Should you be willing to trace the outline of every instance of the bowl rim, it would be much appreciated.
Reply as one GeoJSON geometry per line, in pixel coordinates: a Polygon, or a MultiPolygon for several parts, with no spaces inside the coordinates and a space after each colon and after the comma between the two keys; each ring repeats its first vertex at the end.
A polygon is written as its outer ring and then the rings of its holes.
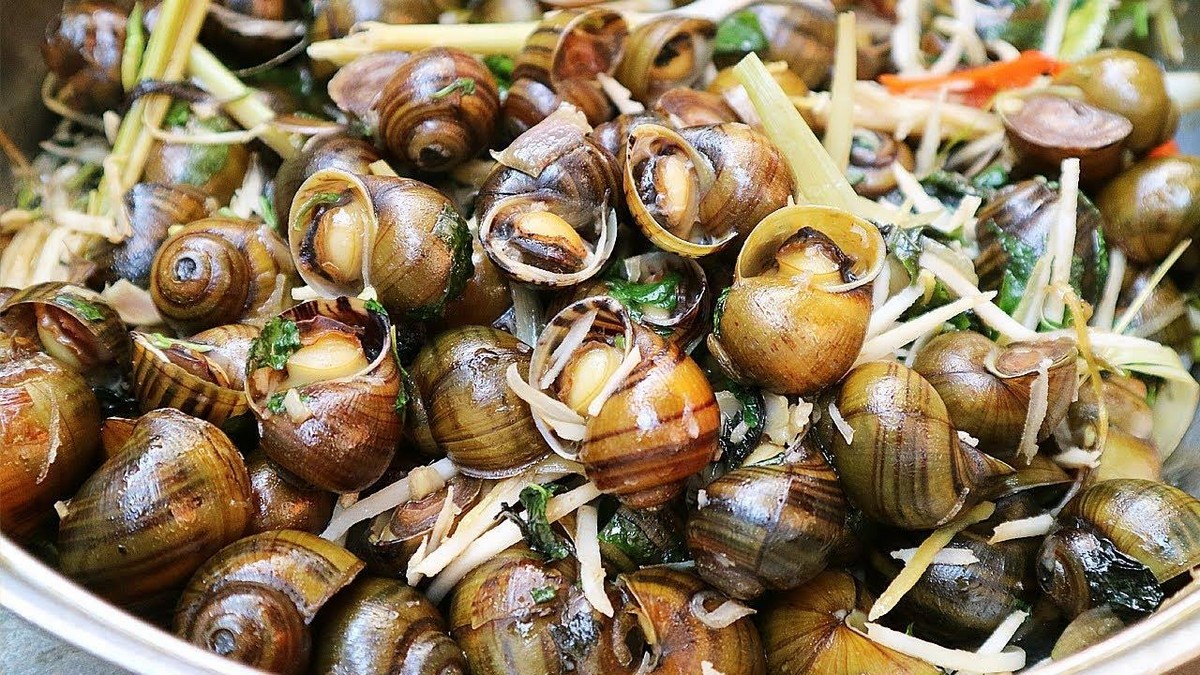
{"type": "MultiPolygon", "coordinates": [[[[206,651],[130,614],[81,587],[21,549],[15,542],[0,534],[0,606],[81,649],[122,668],[146,675],[220,673],[227,675],[256,675],[263,672],[206,651]]],[[[1077,673],[1133,673],[1164,672],[1200,657],[1200,578],[1195,579],[1168,601],[1169,605],[1104,640],[1066,659],[1033,664],[1029,675],[1065,675],[1077,673]]]]}

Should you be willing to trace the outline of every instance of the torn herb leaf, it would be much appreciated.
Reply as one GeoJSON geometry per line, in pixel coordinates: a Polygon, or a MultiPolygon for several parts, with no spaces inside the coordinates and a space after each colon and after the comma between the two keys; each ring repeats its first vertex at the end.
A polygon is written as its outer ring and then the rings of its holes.
{"type": "Polygon", "coordinates": [[[269,397],[265,406],[267,410],[274,414],[280,414],[284,412],[284,403],[285,393],[275,393],[269,397]]]}
{"type": "Polygon", "coordinates": [[[519,496],[520,503],[525,509],[521,512],[510,506],[506,506],[503,515],[517,525],[530,548],[550,561],[560,560],[571,554],[571,549],[567,543],[555,533],[546,516],[547,503],[552,495],[560,488],[554,484],[543,485],[533,484],[523,489],[519,496]]]}
{"type": "Polygon", "coordinates": [[[260,212],[265,223],[272,229],[276,229],[278,225],[278,220],[273,203],[264,195],[260,195],[260,212]]]}
{"type": "Polygon", "coordinates": [[[731,54],[736,55],[746,54],[752,52],[766,52],[769,47],[769,42],[756,15],[751,10],[741,10],[725,18],[718,26],[714,41],[714,54],[719,55],[731,54]]]}
{"type": "Polygon", "coordinates": [[[365,301],[364,305],[368,311],[386,316],[387,314],[386,308],[375,298],[372,298],[365,301]]]}
{"type": "Polygon", "coordinates": [[[309,212],[319,205],[324,204],[335,204],[342,203],[343,199],[349,200],[349,193],[318,192],[308,199],[300,208],[294,218],[298,222],[307,216],[309,212]]]}
{"type": "Polygon", "coordinates": [[[435,100],[439,100],[459,91],[464,95],[474,95],[477,83],[473,78],[460,77],[450,84],[440,89],[432,94],[431,98],[435,100]]]}
{"type": "Polygon", "coordinates": [[[92,303],[71,295],[62,294],[54,297],[53,302],[57,305],[71,310],[79,317],[91,321],[98,321],[104,319],[104,314],[99,306],[92,303]]]}
{"type": "Polygon", "coordinates": [[[653,282],[637,283],[619,278],[611,278],[606,281],[610,295],[624,305],[633,321],[641,321],[647,307],[659,308],[669,313],[676,309],[678,302],[678,290],[681,278],[677,272],[668,272],[660,279],[653,282]]]}
{"type": "Polygon", "coordinates": [[[163,126],[169,128],[177,128],[185,126],[190,118],[191,112],[190,104],[186,101],[182,100],[175,100],[172,103],[164,119],[163,126]]]}
{"type": "Polygon", "coordinates": [[[532,588],[530,594],[534,601],[536,603],[540,604],[551,601],[557,596],[556,592],[554,588],[550,586],[532,588]]]}
{"type": "Polygon", "coordinates": [[[997,224],[989,222],[989,226],[1009,260],[1004,270],[996,302],[997,306],[1010,315],[1015,310],[1023,295],[1034,267],[1040,257],[1040,253],[1014,235],[1006,233],[997,224]]]}
{"type": "Polygon", "coordinates": [[[270,320],[263,328],[259,336],[251,345],[248,360],[248,373],[252,373],[256,368],[269,367],[276,370],[283,370],[289,357],[301,347],[300,335],[296,323],[289,319],[277,317],[270,320]]]}
{"type": "Polygon", "coordinates": [[[891,224],[885,234],[885,242],[888,252],[898,260],[911,279],[917,279],[920,270],[919,261],[922,250],[922,244],[923,228],[906,228],[891,224]]]}

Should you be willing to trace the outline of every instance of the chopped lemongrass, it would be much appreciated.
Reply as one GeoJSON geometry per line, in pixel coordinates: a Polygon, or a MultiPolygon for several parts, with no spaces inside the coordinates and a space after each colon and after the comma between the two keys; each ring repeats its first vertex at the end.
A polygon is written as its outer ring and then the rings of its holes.
{"type": "Polygon", "coordinates": [[[839,14],[837,25],[836,50],[831,89],[831,103],[834,112],[825,131],[823,145],[837,168],[844,174],[849,164],[853,135],[854,84],[857,80],[857,40],[855,14],[850,11],[839,14]]]}
{"type": "Polygon", "coordinates": [[[920,0],[898,0],[895,4],[896,22],[891,34],[891,55],[893,63],[900,74],[908,76],[925,73],[920,46],[921,22],[921,11],[920,0]]]}
{"type": "Polygon", "coordinates": [[[1039,257],[1031,271],[1022,295],[1012,313],[1012,317],[1028,329],[1035,330],[1039,324],[1042,316],[1042,310],[1047,293],[1051,271],[1051,256],[1046,254],[1039,257]]]}
{"type": "Polygon", "coordinates": [[[913,205],[919,213],[939,213],[944,210],[942,204],[926,193],[916,176],[898,162],[894,162],[892,168],[898,187],[906,199],[912,200],[913,205]]]}
{"type": "Polygon", "coordinates": [[[1102,449],[1090,451],[1075,447],[1073,447],[1051,457],[1052,461],[1059,466],[1066,469],[1094,468],[1099,466],[1100,457],[1103,451],[1102,449]]]}
{"type": "Polygon", "coordinates": [[[598,310],[591,310],[579,320],[575,322],[551,355],[550,359],[551,365],[538,382],[538,388],[543,390],[549,387],[562,372],[574,353],[584,342],[598,314],[598,310]]]}
{"type": "Polygon", "coordinates": [[[611,618],[614,614],[614,610],[604,587],[605,576],[598,539],[598,515],[595,507],[584,505],[577,510],[576,521],[575,548],[580,567],[580,581],[584,596],[595,610],[611,618]]]}
{"type": "Polygon", "coordinates": [[[358,25],[359,31],[342,38],[315,42],[308,47],[308,55],[315,61],[326,61],[338,66],[343,66],[362,56],[374,53],[392,51],[413,51],[450,44],[467,52],[482,55],[517,55],[537,26],[537,22],[526,22],[438,25],[423,24],[393,25],[374,22],[364,22],[358,25]]]}
{"type": "Polygon", "coordinates": [[[1052,514],[1047,513],[1036,516],[1003,522],[994,527],[993,535],[988,542],[992,544],[1018,539],[1042,536],[1049,533],[1055,527],[1055,520],[1052,514]]]}
{"type": "Polygon", "coordinates": [[[299,142],[295,136],[269,125],[275,118],[274,111],[248,88],[210,52],[197,44],[190,51],[188,61],[188,72],[193,79],[221,102],[225,111],[245,129],[255,129],[262,128],[257,137],[285,160],[298,152],[299,142]]]}
{"type": "Polygon", "coordinates": [[[1025,667],[1026,657],[1024,650],[1013,647],[996,654],[983,655],[975,652],[947,648],[874,623],[866,623],[866,636],[878,644],[904,654],[921,659],[946,670],[965,670],[982,673],[1008,673],[1018,671],[1025,667]]]}
{"type": "Polygon", "coordinates": [[[821,204],[841,208],[869,220],[888,223],[895,214],[893,209],[858,196],[798,111],[756,54],[750,53],[734,69],[734,75],[744,87],[760,118],[767,134],[785,158],[796,180],[797,199],[808,203],[821,204]]]}
{"type": "Polygon", "coordinates": [[[516,395],[529,404],[537,419],[542,420],[553,429],[555,433],[565,440],[572,441],[581,441],[586,433],[586,418],[573,410],[569,406],[537,389],[522,379],[515,363],[511,364],[506,372],[506,382],[516,395]]]}
{"type": "MultiPolygon", "coordinates": [[[[321,535],[325,539],[335,541],[341,538],[354,524],[376,516],[383,512],[410,501],[411,494],[408,476],[357,502],[351,507],[334,517],[321,535]]],[[[450,459],[444,458],[430,465],[443,479],[448,480],[458,474],[458,468],[450,459]]]]}
{"type": "Polygon", "coordinates": [[[1131,330],[1127,329],[1127,333],[1136,337],[1148,338],[1167,328],[1170,324],[1186,315],[1188,311],[1188,299],[1180,298],[1160,310],[1131,330]]]}
{"type": "Polygon", "coordinates": [[[932,109],[925,122],[921,140],[915,155],[915,174],[922,177],[926,177],[933,172],[937,164],[937,155],[940,148],[942,111],[947,101],[948,87],[941,87],[932,109]]]}
{"type": "Polygon", "coordinates": [[[953,211],[944,212],[934,220],[930,227],[948,235],[953,235],[960,230],[974,233],[974,218],[983,201],[979,196],[969,195],[964,197],[953,211]]]}
{"type": "Polygon", "coordinates": [[[1180,242],[1158,266],[1153,274],[1135,298],[1113,325],[1113,333],[1124,333],[1138,313],[1149,299],[1158,285],[1166,275],[1174,264],[1192,243],[1192,239],[1187,239],[1180,242]]]}
{"type": "MultiPolygon", "coordinates": [[[[933,557],[930,564],[957,566],[965,566],[978,563],[979,559],[971,549],[955,548],[944,548],[936,553],[933,557]]],[[[906,564],[910,562],[917,553],[918,548],[908,548],[890,552],[891,557],[906,564]]]]}
{"type": "Polygon", "coordinates": [[[702,590],[693,595],[689,602],[689,609],[692,615],[707,627],[719,630],[727,627],[744,618],[755,614],[756,610],[732,599],[726,599],[715,591],[711,590],[702,590]],[[716,608],[710,611],[705,607],[705,603],[710,600],[724,600],[716,608]]]}
{"type": "Polygon", "coordinates": [[[1053,8],[1044,29],[1041,52],[1053,57],[1058,57],[1066,32],[1066,26],[1073,3],[1072,0],[1053,0],[1053,8]]]}
{"type": "MultiPolygon", "coordinates": [[[[523,536],[518,526],[510,521],[504,521],[478,538],[437,575],[427,592],[427,596],[435,602],[440,602],[453,587],[470,571],[521,540],[523,536]]],[[[547,503],[546,518],[549,523],[553,523],[600,496],[600,491],[591,481],[571,491],[551,498],[547,503]]],[[[444,545],[434,555],[448,548],[444,545]]]]}
{"type": "Polygon", "coordinates": [[[1037,366],[1037,374],[1030,389],[1030,399],[1021,437],[1018,446],[1017,456],[1024,459],[1025,464],[1029,464],[1037,451],[1038,435],[1048,410],[1049,384],[1048,369],[1051,364],[1050,359],[1042,359],[1037,366]]]}
{"type": "Polygon", "coordinates": [[[944,323],[969,310],[979,311],[979,307],[992,306],[990,300],[996,295],[995,291],[963,298],[929,311],[872,338],[865,343],[857,359],[856,364],[887,358],[903,346],[912,342],[927,333],[938,328],[944,323]]]}
{"type": "MultiPolygon", "coordinates": [[[[1052,254],[1050,286],[1060,286],[1070,282],[1071,268],[1074,255],[1079,191],[1080,165],[1079,159],[1071,157],[1062,161],[1056,226],[1051,228],[1047,248],[1052,254]]],[[[1049,321],[1056,325],[1062,325],[1064,313],[1064,303],[1059,295],[1052,293],[1045,298],[1042,315],[1049,321]]]]}
{"type": "Polygon", "coordinates": [[[1027,611],[1015,610],[1002,621],[993,632],[975,652],[980,655],[1000,654],[1013,638],[1020,627],[1030,615],[1027,611]]]}
{"type": "MultiPolygon", "coordinates": [[[[1031,340],[1036,338],[1037,333],[1021,324],[1008,315],[990,300],[996,293],[991,293],[971,307],[983,322],[998,333],[1007,342],[1031,340]]],[[[975,284],[951,264],[926,250],[920,256],[919,265],[929,270],[952,292],[961,297],[968,296],[978,297],[979,290],[975,284]]]]}
{"type": "Polygon", "coordinates": [[[967,527],[986,520],[994,513],[995,505],[991,502],[982,502],[931,533],[918,547],[912,558],[891,582],[872,607],[867,619],[873,622],[890,612],[904,595],[914,586],[931,563],[935,555],[940,551],[961,531],[967,527]]]}
{"type": "Polygon", "coordinates": [[[149,292],[122,278],[105,288],[101,296],[118,314],[123,322],[131,326],[153,326],[160,325],[164,322],[149,292]]]}

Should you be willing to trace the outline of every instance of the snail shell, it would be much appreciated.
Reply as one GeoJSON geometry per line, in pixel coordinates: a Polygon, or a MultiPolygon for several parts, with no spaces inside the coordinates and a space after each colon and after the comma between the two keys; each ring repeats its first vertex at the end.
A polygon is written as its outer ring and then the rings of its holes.
{"type": "Polygon", "coordinates": [[[1046,414],[1036,436],[1038,441],[1045,441],[1066,415],[1076,390],[1078,352],[1070,340],[1062,340],[1015,343],[1002,348],[984,336],[970,331],[959,331],[940,335],[929,341],[914,360],[912,368],[937,390],[957,429],[979,439],[979,449],[1005,461],[1013,461],[1016,457],[1040,363],[1047,363],[1048,391],[1046,414]]]}
{"type": "Polygon", "coordinates": [[[229,419],[245,414],[248,409],[243,389],[245,365],[231,376],[223,367],[208,359],[201,346],[169,339],[156,334],[132,332],[133,348],[132,391],[143,412],[161,408],[174,408],[219,426],[229,419]]]}
{"type": "Polygon", "coordinates": [[[851,368],[862,347],[870,314],[872,284],[887,257],[882,237],[873,225],[846,212],[823,206],[788,206],[767,217],[747,239],[737,260],[733,284],[717,307],[713,334],[708,338],[709,347],[727,373],[738,379],[780,394],[807,395],[837,382],[851,368]]]}
{"type": "Polygon", "coordinates": [[[847,536],[848,505],[833,470],[815,448],[802,448],[801,456],[794,460],[786,457],[782,463],[741,466],[706,486],[707,503],[696,511],[688,524],[688,545],[694,555],[699,575],[720,590],[734,598],[751,599],[766,591],[793,588],[806,582],[824,570],[831,556],[847,536]]]}
{"type": "Polygon", "coordinates": [[[680,129],[697,126],[706,126],[739,121],[738,116],[720,95],[700,90],[683,87],[676,87],[663,92],[657,99],[654,105],[653,112],[668,120],[671,126],[680,129]]]}
{"type": "Polygon", "coordinates": [[[262,450],[283,469],[309,484],[335,493],[357,492],[371,485],[383,475],[394,455],[403,426],[396,407],[401,388],[399,368],[391,348],[391,326],[386,314],[369,307],[361,300],[342,297],[335,300],[314,300],[294,307],[271,322],[252,350],[246,393],[251,409],[259,421],[262,450]],[[296,336],[289,353],[276,364],[254,358],[272,348],[270,341],[275,333],[296,336]]]}
{"type": "Polygon", "coordinates": [[[266,224],[251,221],[220,217],[205,219],[188,224],[164,242],[154,259],[150,290],[155,305],[166,320],[178,330],[190,334],[220,325],[242,322],[260,325],[291,303],[290,293],[294,269],[283,242],[266,224]]]}
{"type": "Polygon", "coordinates": [[[832,432],[831,456],[847,495],[869,518],[897,527],[920,530],[936,528],[990,495],[1013,468],[961,442],[938,392],[919,374],[898,363],[878,361],[858,366],[845,377],[836,400],[837,409],[852,433],[832,432]]]}
{"type": "Polygon", "coordinates": [[[536,423],[553,449],[570,456],[574,451],[591,481],[632,508],[650,508],[664,505],[683,490],[683,482],[715,457],[720,416],[712,390],[702,370],[692,359],[648,329],[631,321],[626,310],[614,298],[599,296],[572,303],[557,314],[538,338],[530,365],[529,381],[538,389],[551,388],[561,401],[581,408],[582,431],[574,440],[565,438],[538,407],[533,408],[536,423]],[[579,339],[580,323],[592,321],[575,350],[558,350],[570,336],[573,343],[579,339]],[[612,391],[607,398],[600,400],[600,389],[612,391]]]}
{"type": "Polygon", "coordinates": [[[759,634],[750,618],[743,617],[722,628],[712,628],[698,618],[693,607],[698,603],[710,612],[727,599],[710,588],[695,575],[665,567],[651,567],[618,577],[618,584],[625,592],[627,600],[615,619],[618,626],[631,624],[627,619],[635,619],[650,654],[652,667],[648,672],[657,674],[702,672],[702,662],[708,662],[711,668],[727,675],[750,675],[766,673],[765,661],[759,634]]]}
{"type": "Polygon", "coordinates": [[[188,185],[166,185],[150,183],[139,183],[126,193],[124,205],[132,230],[130,238],[118,245],[113,253],[111,267],[112,273],[142,288],[149,287],[154,256],[168,235],[168,229],[175,224],[193,222],[207,216],[206,195],[188,185]]]}
{"type": "Polygon", "coordinates": [[[255,451],[246,456],[245,462],[249,477],[253,500],[254,510],[246,531],[247,535],[276,530],[296,530],[318,534],[330,520],[336,500],[332,493],[309,487],[298,485],[261,451],[255,451]]]}
{"type": "Polygon", "coordinates": [[[92,384],[107,384],[121,378],[130,368],[131,341],[124,324],[117,313],[96,292],[60,282],[46,282],[24,288],[10,297],[0,309],[0,330],[33,341],[42,350],[72,370],[81,374],[92,384]]]}
{"type": "Polygon", "coordinates": [[[698,83],[711,60],[712,50],[711,42],[716,34],[716,24],[705,19],[680,16],[670,16],[652,19],[641,24],[629,35],[624,56],[614,75],[629,90],[633,98],[648,105],[653,105],[661,94],[675,87],[690,87],[698,83]]]}
{"type": "Polygon", "coordinates": [[[240,454],[226,436],[214,426],[170,408],[149,412],[137,421],[124,445],[80,487],[61,522],[58,541],[60,569],[68,576],[121,606],[150,607],[170,596],[217,550],[240,537],[248,524],[252,509],[249,479],[240,454]]]}
{"type": "Polygon", "coordinates": [[[458,296],[472,273],[470,231],[450,200],[430,186],[415,180],[380,176],[357,176],[339,168],[318,170],[299,187],[293,202],[288,229],[289,246],[297,270],[306,283],[324,296],[357,295],[369,286],[374,288],[381,303],[395,315],[422,321],[441,316],[446,302],[458,296]]]}
{"type": "Polygon", "coordinates": [[[97,456],[100,425],[99,403],[83,378],[54,359],[38,351],[32,341],[0,332],[0,423],[0,494],[0,522],[6,535],[21,540],[31,535],[53,512],[53,503],[70,496],[86,476],[97,456]]]}
{"type": "Polygon", "coordinates": [[[510,334],[492,328],[466,327],[445,332],[430,341],[411,365],[410,374],[428,421],[430,435],[440,449],[467,475],[485,478],[502,478],[520,473],[552,452],[538,432],[527,404],[510,389],[505,380],[505,373],[510,364],[517,364],[523,376],[528,370],[530,349],[510,334]]]}
{"type": "Polygon", "coordinates": [[[436,607],[420,592],[397,580],[363,577],[333,599],[322,611],[314,630],[317,645],[313,658],[313,671],[319,673],[417,673],[435,675],[466,675],[467,665],[463,652],[446,633],[443,620],[436,607]]]}
{"type": "Polygon", "coordinates": [[[515,139],[548,117],[565,103],[573,106],[581,111],[590,125],[598,125],[611,119],[614,113],[611,101],[594,80],[578,79],[562,80],[553,86],[531,78],[523,78],[515,81],[510,87],[503,104],[503,129],[507,138],[515,139]]]}
{"type": "Polygon", "coordinates": [[[349,584],[363,568],[363,563],[338,545],[308,533],[283,530],[253,535],[239,540],[222,549],[197,570],[179,600],[173,619],[173,631],[183,639],[221,655],[271,672],[298,673],[306,672],[311,645],[310,624],[320,609],[340,590],[349,584]]]}
{"type": "Polygon", "coordinates": [[[86,0],[64,7],[47,28],[41,52],[48,69],[62,85],[55,97],[76,111],[98,113],[120,106],[123,93],[121,69],[128,19],[126,12],[116,3],[86,0]]]}
{"type": "MultiPolygon", "coordinates": [[[[358,175],[370,174],[370,165],[382,159],[376,148],[365,140],[339,134],[314,137],[300,153],[284,160],[275,176],[274,205],[278,223],[285,236],[294,197],[300,186],[315,173],[324,169],[334,168],[358,175]]],[[[378,95],[378,88],[372,94],[378,95]]]]}
{"type": "Polygon", "coordinates": [[[380,138],[391,154],[419,170],[426,172],[445,172],[480,153],[491,141],[500,113],[500,100],[495,80],[488,68],[468,53],[455,49],[438,47],[415,52],[397,68],[373,105],[378,114],[380,138]]]}

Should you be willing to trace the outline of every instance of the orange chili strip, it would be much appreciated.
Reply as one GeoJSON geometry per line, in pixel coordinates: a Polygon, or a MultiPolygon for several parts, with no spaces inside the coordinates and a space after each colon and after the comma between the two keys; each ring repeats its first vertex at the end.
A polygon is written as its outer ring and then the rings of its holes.
{"type": "Polygon", "coordinates": [[[1173,157],[1182,153],[1177,141],[1172,139],[1152,149],[1147,156],[1151,158],[1156,158],[1173,157]]]}
{"type": "Polygon", "coordinates": [[[881,75],[879,79],[892,93],[901,94],[916,91],[935,91],[947,86],[955,93],[983,94],[988,97],[995,92],[1029,85],[1039,76],[1056,74],[1064,68],[1064,64],[1039,51],[1030,50],[1024,52],[1015,60],[960,70],[944,75],[906,77],[892,74],[881,75]]]}

